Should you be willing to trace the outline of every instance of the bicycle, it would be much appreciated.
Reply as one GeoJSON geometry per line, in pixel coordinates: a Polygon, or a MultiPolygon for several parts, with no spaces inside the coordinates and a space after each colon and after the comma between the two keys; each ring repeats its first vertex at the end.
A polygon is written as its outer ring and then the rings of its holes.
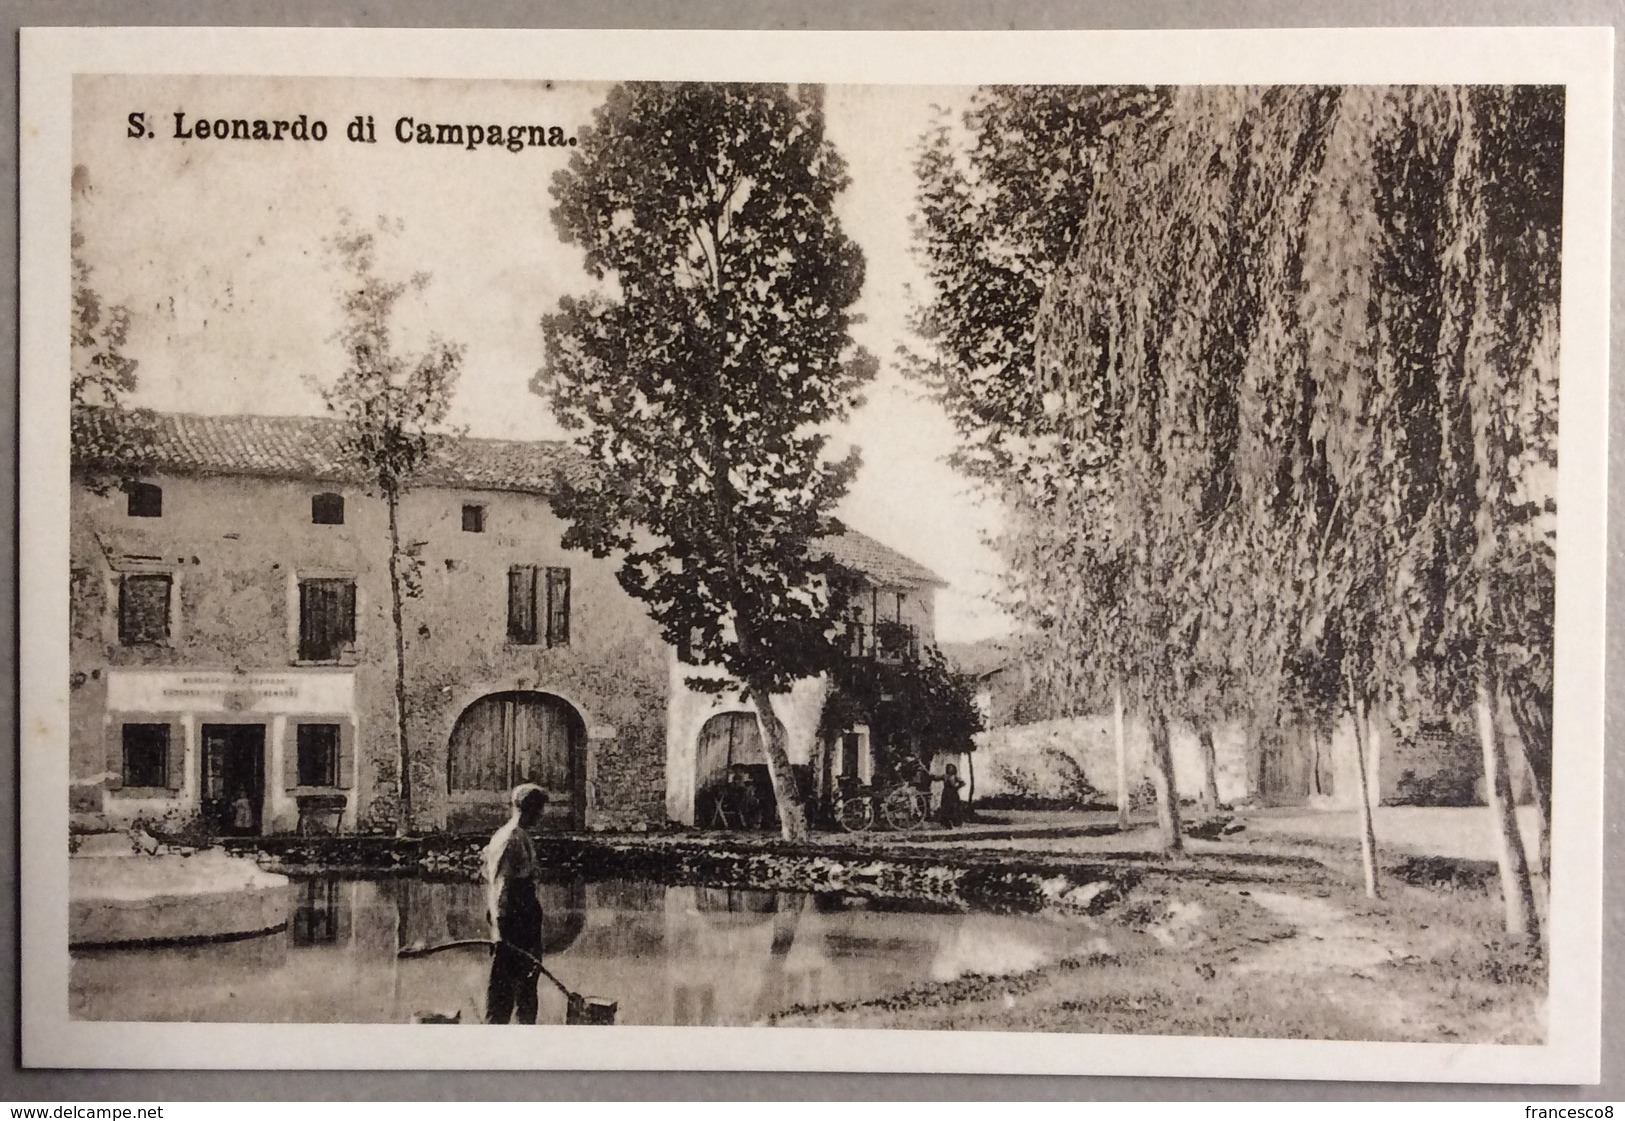
{"type": "Polygon", "coordinates": [[[913,784],[901,783],[879,794],[872,789],[856,788],[850,790],[838,789],[834,792],[833,816],[837,824],[846,832],[866,832],[876,824],[877,818],[894,831],[909,832],[921,826],[928,816],[927,796],[913,784]]]}
{"type": "Polygon", "coordinates": [[[859,789],[838,789],[833,794],[832,815],[836,823],[846,832],[867,832],[872,826],[875,818],[872,795],[859,789]]]}
{"type": "Polygon", "coordinates": [[[917,787],[908,783],[902,783],[888,791],[881,802],[881,812],[888,825],[895,831],[909,832],[920,827],[928,817],[927,795],[917,787]]]}

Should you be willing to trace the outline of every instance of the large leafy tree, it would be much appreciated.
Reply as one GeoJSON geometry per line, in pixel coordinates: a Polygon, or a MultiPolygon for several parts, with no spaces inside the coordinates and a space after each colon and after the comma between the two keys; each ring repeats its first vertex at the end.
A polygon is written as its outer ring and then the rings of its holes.
{"type": "Polygon", "coordinates": [[[380,219],[377,230],[361,229],[347,222],[329,243],[346,275],[340,302],[343,320],[335,339],[345,353],[346,367],[334,383],[320,388],[326,406],[342,423],[341,445],[344,455],[386,505],[390,538],[389,569],[393,647],[399,808],[396,831],[405,836],[412,828],[412,762],[407,727],[404,601],[419,593],[417,555],[401,542],[400,499],[432,461],[438,428],[444,424],[463,361],[464,347],[433,335],[422,350],[403,353],[395,340],[391,323],[397,303],[411,292],[425,289],[431,278],[420,271],[403,280],[385,277],[378,264],[379,233],[398,232],[398,225],[380,219]]]}
{"type": "MultiPolygon", "coordinates": [[[[1364,756],[1375,707],[1407,726],[1426,713],[1479,711],[1491,804],[1501,829],[1509,928],[1533,930],[1527,871],[1511,816],[1498,697],[1509,699],[1544,801],[1549,797],[1550,652],[1560,94],[1535,88],[1331,89],[1182,89],[1160,118],[1124,131],[1096,155],[1114,170],[1111,187],[1090,194],[1064,262],[1051,275],[1034,325],[1031,387],[989,407],[967,434],[994,441],[1019,482],[1007,553],[1026,599],[1131,684],[1156,729],[1158,713],[1251,712],[1256,722],[1351,715],[1364,756]],[[1087,619],[1108,605],[1116,625],[1090,628],[1087,619]]],[[[1362,782],[1362,840],[1374,892],[1374,841],[1362,782]]]]}
{"type": "MultiPolygon", "coordinates": [[[[566,544],[620,557],[619,584],[645,606],[667,640],[743,685],[756,709],[785,837],[805,836],[805,814],[772,698],[796,680],[826,671],[837,655],[830,638],[842,618],[837,572],[809,543],[837,528],[832,512],[858,467],[856,452],[835,460],[826,453],[826,427],[848,415],[876,364],[851,341],[852,311],[865,277],[862,253],[841,229],[833,204],[848,181],[844,161],[826,137],[820,88],[695,83],[618,85],[582,132],[569,165],[555,176],[553,221],[564,241],[582,248],[595,290],[566,298],[543,321],[547,360],[533,384],[599,472],[590,480],[562,481],[553,508],[569,523],[566,544]]],[[[724,682],[697,676],[695,686],[720,689],[724,682]]]]}

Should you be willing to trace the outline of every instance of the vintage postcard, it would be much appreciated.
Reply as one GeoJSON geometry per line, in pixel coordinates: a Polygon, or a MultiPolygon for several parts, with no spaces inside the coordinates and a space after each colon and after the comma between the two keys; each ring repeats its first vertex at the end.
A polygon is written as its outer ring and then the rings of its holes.
{"type": "Polygon", "coordinates": [[[492,1067],[972,1071],[1555,1082],[1598,1078],[1610,30],[1573,28],[998,34],[104,29],[29,29],[22,39],[22,881],[24,1061],[73,1067],[492,1067]]]}

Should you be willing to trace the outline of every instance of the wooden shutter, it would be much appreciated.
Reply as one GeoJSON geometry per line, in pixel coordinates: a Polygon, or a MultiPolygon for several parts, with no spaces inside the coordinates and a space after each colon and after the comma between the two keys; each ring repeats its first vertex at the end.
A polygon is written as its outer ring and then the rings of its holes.
{"type": "Polygon", "coordinates": [[[337,773],[338,787],[342,789],[351,789],[354,785],[355,739],[353,725],[346,720],[339,725],[339,732],[337,773]]]}
{"type": "Polygon", "coordinates": [[[109,777],[106,784],[109,789],[120,789],[123,785],[124,766],[123,761],[123,724],[116,719],[107,723],[105,770],[109,777]]]}
{"type": "Polygon", "coordinates": [[[185,769],[185,744],[181,726],[173,722],[167,726],[166,751],[166,769],[167,789],[178,792],[184,785],[185,769]]]}
{"type": "Polygon", "coordinates": [[[536,609],[537,567],[532,565],[515,565],[509,570],[508,640],[513,643],[525,645],[535,645],[537,640],[537,613],[536,609]]]}
{"type": "Polygon", "coordinates": [[[291,790],[299,785],[300,773],[300,734],[301,724],[288,720],[283,741],[282,778],[284,791],[291,790]]]}
{"type": "Polygon", "coordinates": [[[356,586],[352,580],[337,581],[338,601],[338,616],[336,632],[341,646],[354,646],[357,637],[356,616],[356,586]]]}
{"type": "Polygon", "coordinates": [[[346,647],[354,643],[356,634],[356,598],[354,581],[344,579],[309,579],[300,582],[300,659],[308,661],[329,661],[337,659],[346,647]]]}
{"type": "Polygon", "coordinates": [[[328,642],[325,630],[325,614],[322,608],[324,595],[321,583],[314,581],[302,581],[299,586],[299,636],[299,659],[308,661],[320,660],[326,656],[328,642]]]}
{"type": "Polygon", "coordinates": [[[546,569],[547,612],[547,643],[548,647],[565,646],[570,643],[570,568],[551,568],[546,569]]]}

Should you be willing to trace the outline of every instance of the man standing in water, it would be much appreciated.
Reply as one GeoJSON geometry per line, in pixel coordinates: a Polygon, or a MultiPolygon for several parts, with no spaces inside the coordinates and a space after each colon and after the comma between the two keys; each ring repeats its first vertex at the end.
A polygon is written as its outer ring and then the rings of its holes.
{"type": "Polygon", "coordinates": [[[537,983],[542,942],[542,911],[538,896],[541,871],[530,829],[540,822],[548,797],[541,787],[528,783],[517,786],[512,793],[513,812],[508,821],[498,829],[484,850],[482,864],[493,951],[486,1003],[486,1022],[506,1024],[516,1013],[519,1024],[536,1024],[538,1009],[537,983]]]}

